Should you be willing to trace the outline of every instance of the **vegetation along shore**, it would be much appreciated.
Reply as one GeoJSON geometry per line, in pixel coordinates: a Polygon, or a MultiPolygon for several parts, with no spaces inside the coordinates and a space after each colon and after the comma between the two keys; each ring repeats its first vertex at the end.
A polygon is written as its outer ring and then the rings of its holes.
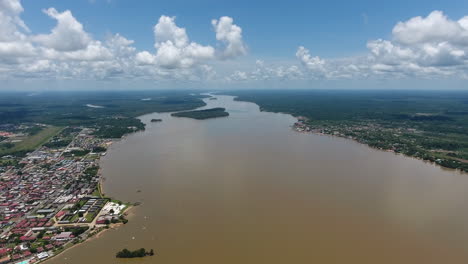
{"type": "Polygon", "coordinates": [[[237,96],[236,100],[254,102],[264,111],[288,113],[300,118],[294,127],[299,131],[311,132],[331,135],[353,139],[374,148],[390,151],[433,162],[441,166],[468,172],[468,93],[452,91],[447,92],[433,91],[335,91],[331,90],[319,91],[238,91],[228,93],[237,96]]]}

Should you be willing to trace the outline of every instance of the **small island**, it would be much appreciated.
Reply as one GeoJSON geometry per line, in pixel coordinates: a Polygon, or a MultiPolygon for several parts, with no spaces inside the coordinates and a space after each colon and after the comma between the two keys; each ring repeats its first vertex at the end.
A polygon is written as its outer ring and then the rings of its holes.
{"type": "Polygon", "coordinates": [[[191,111],[179,112],[171,114],[172,116],[179,117],[184,117],[196,119],[200,120],[212,118],[224,117],[229,116],[229,113],[225,111],[227,110],[224,108],[210,108],[212,109],[197,110],[191,111]]]}
{"type": "Polygon", "coordinates": [[[124,249],[120,251],[116,254],[116,258],[139,258],[147,256],[152,256],[154,255],[154,251],[152,248],[150,251],[146,251],[146,249],[142,248],[137,250],[131,251],[127,249],[124,249]]]}
{"type": "Polygon", "coordinates": [[[162,122],[162,119],[151,119],[151,122],[162,122]]]}

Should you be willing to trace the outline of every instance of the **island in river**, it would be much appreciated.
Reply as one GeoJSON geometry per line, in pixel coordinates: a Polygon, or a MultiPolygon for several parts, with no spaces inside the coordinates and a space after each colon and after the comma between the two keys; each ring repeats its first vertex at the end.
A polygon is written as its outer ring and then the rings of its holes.
{"type": "Polygon", "coordinates": [[[225,108],[219,107],[215,107],[217,108],[204,109],[200,110],[186,111],[182,112],[172,113],[170,116],[191,118],[201,120],[213,118],[216,118],[229,116],[229,113],[225,111],[227,110],[225,108]]]}

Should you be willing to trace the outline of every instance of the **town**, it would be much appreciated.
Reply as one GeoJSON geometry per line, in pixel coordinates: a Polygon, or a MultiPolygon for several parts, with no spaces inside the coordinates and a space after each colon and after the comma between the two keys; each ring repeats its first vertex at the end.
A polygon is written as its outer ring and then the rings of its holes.
{"type": "MultiPolygon", "coordinates": [[[[94,129],[82,127],[65,127],[36,149],[20,157],[12,155],[4,155],[0,164],[0,263],[37,263],[47,259],[76,244],[81,242],[107,228],[113,224],[126,223],[125,212],[129,206],[119,201],[104,197],[100,190],[99,160],[105,154],[112,141],[108,139],[99,138],[94,135],[94,129]]],[[[6,131],[0,131],[3,139],[14,138],[16,134],[6,131]]],[[[44,125],[37,124],[31,127],[39,126],[42,130],[48,127],[44,125]]]]}

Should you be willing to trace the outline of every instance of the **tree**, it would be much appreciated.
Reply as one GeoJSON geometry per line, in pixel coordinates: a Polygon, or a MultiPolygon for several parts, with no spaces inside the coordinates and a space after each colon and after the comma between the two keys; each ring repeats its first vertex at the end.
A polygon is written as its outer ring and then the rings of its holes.
{"type": "Polygon", "coordinates": [[[42,239],[45,233],[45,231],[41,231],[37,236],[38,239],[42,239]]]}
{"type": "Polygon", "coordinates": [[[131,258],[144,257],[151,254],[152,251],[154,255],[154,251],[152,250],[149,252],[145,252],[147,251],[143,248],[140,248],[140,249],[133,251],[127,250],[129,249],[124,249],[118,252],[116,255],[117,258],[131,258]]]}

